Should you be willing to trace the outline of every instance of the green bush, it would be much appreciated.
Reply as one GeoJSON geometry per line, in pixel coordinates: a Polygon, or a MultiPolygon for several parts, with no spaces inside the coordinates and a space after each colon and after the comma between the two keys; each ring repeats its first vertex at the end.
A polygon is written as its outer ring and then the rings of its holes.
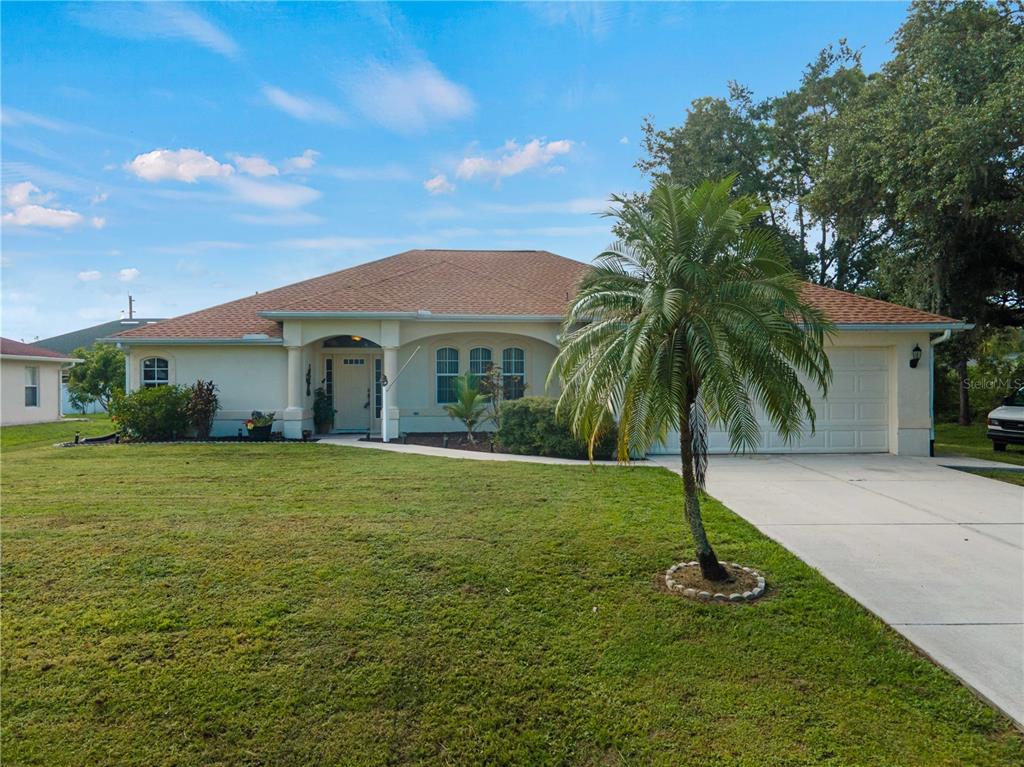
{"type": "MultiPolygon", "coordinates": [[[[587,459],[587,447],[584,442],[575,438],[564,418],[556,418],[556,400],[544,397],[526,397],[515,400],[504,401],[501,406],[500,425],[496,437],[502,448],[512,453],[580,459],[587,459]]],[[[594,446],[594,459],[611,459],[615,458],[616,430],[612,426],[594,446]]]]}
{"type": "Polygon", "coordinates": [[[183,437],[189,426],[189,405],[192,391],[186,387],[167,385],[140,389],[128,395],[117,394],[111,405],[111,415],[121,436],[134,441],[160,441],[183,437]]]}

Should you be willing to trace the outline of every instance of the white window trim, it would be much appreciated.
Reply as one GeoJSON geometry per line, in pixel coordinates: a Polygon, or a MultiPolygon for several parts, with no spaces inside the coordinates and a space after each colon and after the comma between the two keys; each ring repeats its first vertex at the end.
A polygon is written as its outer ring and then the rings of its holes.
{"type": "Polygon", "coordinates": [[[25,376],[24,392],[27,395],[29,389],[34,389],[35,393],[35,404],[31,405],[25,403],[24,407],[29,408],[37,408],[41,407],[40,385],[40,370],[39,366],[24,366],[25,376]],[[31,369],[35,371],[34,379],[35,383],[31,384],[28,383],[28,373],[31,369]]]}
{"type": "Polygon", "coordinates": [[[528,380],[527,375],[527,364],[528,352],[525,346],[510,345],[502,348],[501,358],[502,380],[504,390],[506,387],[506,379],[519,375],[521,377],[522,393],[520,398],[526,396],[527,384],[528,380]],[[505,352],[514,349],[522,353],[522,373],[514,373],[510,372],[505,363],[505,352]]]}
{"type": "Polygon", "coordinates": [[[455,345],[441,345],[434,350],[433,359],[434,374],[433,381],[433,399],[435,404],[441,406],[454,402],[456,400],[451,400],[443,402],[438,399],[438,385],[440,377],[453,378],[458,377],[462,358],[462,351],[460,347],[455,345]],[[438,353],[443,350],[451,350],[455,352],[456,356],[456,373],[440,373],[438,365],[438,353]]]}
{"type": "MultiPolygon", "coordinates": [[[[473,362],[472,357],[472,351],[479,349],[484,349],[489,353],[491,367],[497,364],[494,359],[494,348],[489,345],[476,343],[468,347],[467,352],[467,370],[472,372],[472,366],[473,362]]],[[[482,375],[482,373],[474,373],[474,375],[482,375]]]]}
{"type": "Polygon", "coordinates": [[[159,355],[149,355],[139,361],[139,388],[155,388],[162,385],[172,385],[174,376],[173,373],[173,363],[170,358],[159,355]],[[157,382],[151,386],[147,386],[145,364],[149,360],[163,360],[167,365],[167,380],[163,382],[157,382]]]}

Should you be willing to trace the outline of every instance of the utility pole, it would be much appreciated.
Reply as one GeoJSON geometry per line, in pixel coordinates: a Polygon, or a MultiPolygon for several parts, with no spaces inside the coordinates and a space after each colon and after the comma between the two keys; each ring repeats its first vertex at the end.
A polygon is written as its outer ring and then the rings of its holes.
{"type": "Polygon", "coordinates": [[[131,294],[128,294],[128,319],[133,319],[134,315],[133,298],[131,294]]]}

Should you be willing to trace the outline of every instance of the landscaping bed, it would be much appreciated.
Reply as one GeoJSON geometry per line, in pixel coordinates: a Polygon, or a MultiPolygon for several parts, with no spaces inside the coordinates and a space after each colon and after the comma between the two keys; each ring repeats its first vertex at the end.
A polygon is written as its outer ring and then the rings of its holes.
{"type": "MultiPolygon", "coordinates": [[[[465,432],[425,432],[404,434],[401,438],[391,441],[406,444],[480,452],[496,452],[501,453],[508,452],[501,448],[500,444],[495,443],[490,433],[483,433],[475,435],[475,443],[470,443],[465,432]]],[[[363,437],[361,441],[375,442],[379,443],[383,440],[379,437],[373,438],[363,437]]]]}
{"type": "Polygon", "coordinates": [[[739,607],[681,599],[654,588],[651,574],[692,558],[678,478],[665,471],[440,459],[339,447],[324,452],[289,443],[241,444],[231,450],[200,444],[57,451],[45,445],[2,454],[4,588],[1,636],[5,765],[504,764],[805,765],[993,766],[1024,763],[1024,740],[1009,722],[813,570],[711,498],[704,499],[706,519],[722,561],[745,563],[769,579],[771,596],[739,607]]]}

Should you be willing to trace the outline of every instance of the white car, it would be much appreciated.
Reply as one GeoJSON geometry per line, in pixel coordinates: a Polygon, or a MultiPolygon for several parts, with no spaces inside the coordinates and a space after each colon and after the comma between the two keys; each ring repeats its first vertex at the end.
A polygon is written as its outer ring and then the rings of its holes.
{"type": "Polygon", "coordinates": [[[990,412],[987,419],[988,430],[987,437],[993,441],[993,450],[998,451],[1005,451],[1008,444],[1024,444],[1024,386],[1004,399],[1003,404],[990,412]]]}

